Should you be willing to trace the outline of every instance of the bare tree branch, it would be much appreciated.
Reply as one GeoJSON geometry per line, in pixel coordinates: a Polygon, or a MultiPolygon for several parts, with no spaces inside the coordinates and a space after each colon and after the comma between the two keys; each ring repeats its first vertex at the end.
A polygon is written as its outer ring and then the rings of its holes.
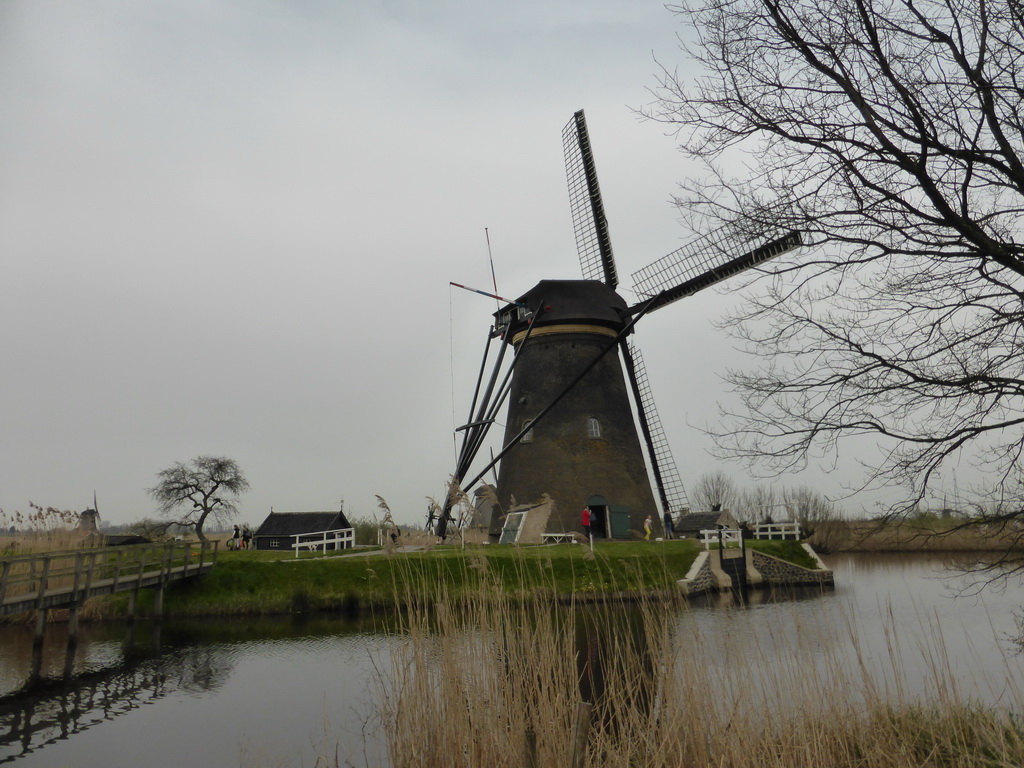
{"type": "Polygon", "coordinates": [[[692,0],[671,8],[694,28],[682,48],[704,68],[692,83],[664,68],[649,116],[673,126],[684,140],[683,149],[706,166],[707,176],[683,185],[678,201],[691,215],[691,226],[734,220],[753,230],[781,226],[803,232],[807,248],[753,277],[761,292],[725,323],[761,361],[758,370],[728,373],[743,399],[717,435],[719,450],[779,473],[822,458],[835,462],[848,445],[875,449],[865,466],[864,484],[898,485],[906,492],[893,514],[911,512],[947,474],[969,462],[987,481],[975,490],[977,516],[997,524],[1024,517],[1024,337],[1024,25],[1015,0],[692,0]]]}
{"type": "Polygon", "coordinates": [[[249,484],[239,466],[234,460],[223,457],[199,456],[187,463],[177,462],[169,468],[157,473],[158,483],[147,491],[157,502],[159,513],[180,526],[193,528],[201,541],[207,541],[203,529],[208,518],[212,515],[214,519],[225,520],[237,512],[236,502],[238,496],[249,488],[249,484]]]}

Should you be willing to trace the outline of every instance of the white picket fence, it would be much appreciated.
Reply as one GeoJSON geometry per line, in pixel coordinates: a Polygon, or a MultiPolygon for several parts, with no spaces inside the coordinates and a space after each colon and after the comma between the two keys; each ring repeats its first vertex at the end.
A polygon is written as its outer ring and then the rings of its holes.
{"type": "MultiPolygon", "coordinates": [[[[761,540],[799,540],[801,536],[799,524],[795,522],[785,522],[782,523],[759,524],[752,526],[753,538],[761,540]]],[[[706,548],[719,542],[719,534],[723,544],[737,543],[741,542],[742,532],[737,529],[709,529],[700,531],[700,540],[706,548]]]]}
{"type": "Polygon", "coordinates": [[[780,523],[764,523],[753,526],[754,539],[771,539],[798,540],[802,537],[798,522],[784,522],[780,523]]]}
{"type": "Polygon", "coordinates": [[[297,559],[301,550],[325,552],[329,550],[340,550],[354,547],[354,528],[346,528],[292,535],[293,542],[292,546],[294,550],[297,559]]]}
{"type": "Polygon", "coordinates": [[[742,532],[738,529],[707,529],[700,531],[700,539],[705,548],[709,548],[711,544],[718,544],[720,540],[724,545],[731,543],[740,543],[742,538],[742,532]]]}

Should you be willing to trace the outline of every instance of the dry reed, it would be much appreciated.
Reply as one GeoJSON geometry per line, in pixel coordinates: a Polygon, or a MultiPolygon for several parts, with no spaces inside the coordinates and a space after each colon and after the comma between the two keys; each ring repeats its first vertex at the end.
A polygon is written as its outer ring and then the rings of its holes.
{"type": "MultiPolygon", "coordinates": [[[[1016,690],[1005,707],[994,708],[968,702],[958,689],[940,639],[927,640],[919,650],[930,669],[927,691],[908,684],[903,671],[905,646],[892,630],[884,665],[859,648],[853,621],[803,627],[795,622],[752,638],[746,633],[708,633],[681,608],[653,598],[624,603],[607,600],[558,608],[542,597],[513,601],[485,585],[475,600],[456,602],[446,599],[440,584],[431,609],[415,607],[403,613],[378,675],[380,715],[393,768],[469,766],[570,766],[580,700],[594,704],[580,766],[729,766],[735,768],[777,768],[950,766],[971,768],[1024,765],[1024,738],[1014,713],[1022,710],[1016,690]]],[[[734,622],[741,631],[744,614],[736,613],[734,622]]]]}

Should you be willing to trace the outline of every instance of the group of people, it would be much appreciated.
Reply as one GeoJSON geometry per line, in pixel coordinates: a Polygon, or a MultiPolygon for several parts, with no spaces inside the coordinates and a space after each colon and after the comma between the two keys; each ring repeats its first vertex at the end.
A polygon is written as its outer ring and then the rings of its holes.
{"type": "MultiPolygon", "coordinates": [[[[585,506],[581,513],[581,521],[584,534],[589,541],[592,537],[591,525],[592,527],[593,514],[589,506],[585,506]]],[[[663,518],[664,531],[666,540],[674,538],[674,529],[673,522],[670,512],[665,512],[663,518]]],[[[648,515],[644,520],[645,540],[650,540],[652,529],[652,516],[648,515]]]]}
{"type": "Polygon", "coordinates": [[[250,549],[252,538],[252,534],[247,525],[241,528],[236,524],[233,529],[232,537],[229,541],[229,547],[235,549],[250,549]]]}

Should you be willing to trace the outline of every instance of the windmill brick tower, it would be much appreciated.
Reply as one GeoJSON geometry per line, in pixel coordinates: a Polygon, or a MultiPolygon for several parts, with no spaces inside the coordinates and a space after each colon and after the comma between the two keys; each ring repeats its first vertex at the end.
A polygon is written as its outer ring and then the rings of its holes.
{"type": "MultiPolygon", "coordinates": [[[[618,277],[583,110],[576,112],[563,131],[570,202],[583,280],[544,280],[498,311],[488,339],[502,341],[490,378],[484,383],[485,357],[467,424],[459,428],[464,437],[453,479],[467,492],[500,460],[497,484],[498,514],[492,515],[491,535],[500,535],[513,497],[518,504],[532,504],[547,494],[556,504],[547,526],[550,532],[582,531],[579,511],[588,504],[594,513],[591,529],[596,537],[629,539],[638,535],[648,514],[659,528],[663,512],[676,516],[689,505],[657,413],[638,348],[628,340],[641,317],[794,248],[802,242],[799,232],[781,230],[750,237],[723,229],[675,251],[634,274],[634,290],[641,300],[631,306],[616,292],[618,277]],[[502,449],[478,475],[465,481],[486,434],[507,399],[508,407],[502,449]],[[500,375],[508,349],[513,356],[502,380],[500,375]],[[649,453],[646,463],[640,436],[649,453]]],[[[447,499],[438,521],[437,534],[445,536],[455,498],[447,499]]]]}

